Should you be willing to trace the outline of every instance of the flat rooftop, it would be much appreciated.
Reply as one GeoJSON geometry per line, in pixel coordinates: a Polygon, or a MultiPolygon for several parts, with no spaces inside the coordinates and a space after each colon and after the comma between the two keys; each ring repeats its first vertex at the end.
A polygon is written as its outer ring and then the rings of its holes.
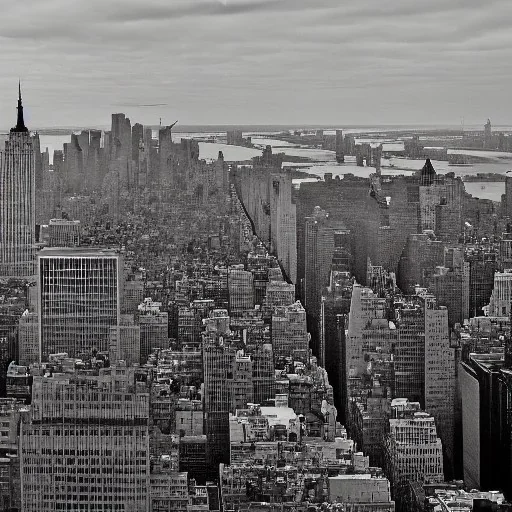
{"type": "Polygon", "coordinates": [[[38,258],[45,258],[66,257],[70,258],[75,257],[117,257],[120,255],[116,249],[81,247],[44,247],[38,254],[38,258]]]}

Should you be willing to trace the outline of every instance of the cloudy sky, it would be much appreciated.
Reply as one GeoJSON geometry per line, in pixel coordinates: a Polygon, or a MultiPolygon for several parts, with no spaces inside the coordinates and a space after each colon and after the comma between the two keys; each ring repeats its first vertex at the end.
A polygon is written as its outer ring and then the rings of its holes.
{"type": "Polygon", "coordinates": [[[489,116],[494,124],[512,124],[512,104],[510,90],[512,71],[512,0],[42,0],[0,1],[0,128],[14,124],[17,81],[21,76],[27,114],[31,127],[62,126],[95,126],[109,124],[110,112],[125,112],[134,121],[157,124],[159,116],[167,124],[179,118],[180,124],[452,124],[483,124],[489,116]]]}

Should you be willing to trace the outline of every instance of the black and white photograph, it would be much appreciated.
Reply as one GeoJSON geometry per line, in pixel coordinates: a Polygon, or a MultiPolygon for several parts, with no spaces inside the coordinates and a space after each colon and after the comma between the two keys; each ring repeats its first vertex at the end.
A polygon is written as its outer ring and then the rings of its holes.
{"type": "Polygon", "coordinates": [[[0,443],[0,512],[512,512],[512,99],[512,0],[0,0],[0,443]]]}

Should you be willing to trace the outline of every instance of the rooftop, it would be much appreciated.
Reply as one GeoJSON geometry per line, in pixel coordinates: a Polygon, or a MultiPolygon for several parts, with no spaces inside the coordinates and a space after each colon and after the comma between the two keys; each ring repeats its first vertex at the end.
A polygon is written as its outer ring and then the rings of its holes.
{"type": "Polygon", "coordinates": [[[67,257],[69,258],[74,257],[108,257],[117,258],[119,255],[117,250],[100,248],[96,249],[88,247],[45,247],[38,253],[38,259],[44,258],[67,257]]]}

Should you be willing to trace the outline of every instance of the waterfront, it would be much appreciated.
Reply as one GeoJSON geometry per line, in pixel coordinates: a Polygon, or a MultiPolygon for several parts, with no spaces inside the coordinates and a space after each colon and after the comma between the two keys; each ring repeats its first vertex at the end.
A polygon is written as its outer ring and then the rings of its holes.
{"type": "MultiPolygon", "coordinates": [[[[307,162],[295,163],[285,161],[284,166],[289,165],[302,168],[306,172],[322,179],[326,173],[332,173],[334,177],[349,174],[362,177],[368,177],[374,172],[373,168],[356,166],[355,157],[347,156],[344,164],[337,164],[334,151],[301,146],[277,139],[268,138],[268,134],[253,135],[254,148],[250,148],[230,145],[220,142],[199,142],[201,159],[216,160],[221,150],[227,162],[246,161],[261,154],[261,149],[270,144],[275,152],[281,152],[290,157],[301,157],[311,160],[307,162]]],[[[452,172],[457,176],[474,175],[480,173],[491,173],[504,174],[512,169],[512,154],[485,151],[465,150],[453,150],[453,152],[484,156],[493,159],[493,162],[478,163],[468,166],[451,166],[445,161],[432,160],[432,164],[438,173],[443,174],[452,172]]],[[[382,158],[382,173],[389,176],[410,175],[423,167],[425,161],[400,157],[382,158]]],[[[465,183],[466,190],[475,197],[500,201],[504,188],[504,182],[465,183]]],[[[63,144],[70,141],[70,135],[40,135],[41,151],[49,150],[51,163],[53,159],[53,150],[63,150],[63,144]]],[[[177,132],[173,137],[175,141],[194,137],[203,138],[213,137],[222,141],[225,134],[220,132],[197,132],[193,133],[177,132]]],[[[403,143],[376,136],[375,139],[365,138],[360,141],[370,142],[385,141],[384,148],[388,150],[399,150],[403,143]]],[[[157,131],[153,130],[153,136],[157,137],[157,131]]]]}

